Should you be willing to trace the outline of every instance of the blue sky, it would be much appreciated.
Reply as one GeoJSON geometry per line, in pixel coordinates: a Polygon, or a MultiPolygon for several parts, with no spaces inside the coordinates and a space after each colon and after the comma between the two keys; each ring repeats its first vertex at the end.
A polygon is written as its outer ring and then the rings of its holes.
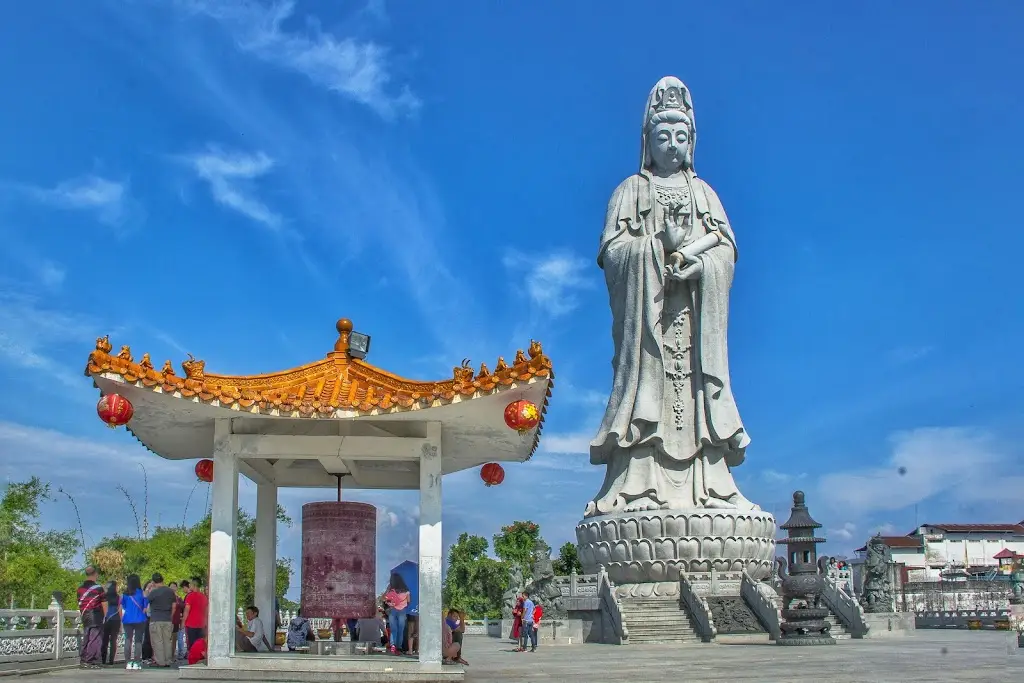
{"type": "MultiPolygon", "coordinates": [[[[522,3],[238,3],[209,0],[137,0],[114,2],[21,4],[0,26],[0,236],[0,469],[8,479],[38,474],[77,495],[91,537],[135,529],[115,485],[141,489],[141,462],[150,471],[152,522],[179,523],[192,484],[191,463],[165,463],[99,423],[92,408],[98,395],[80,371],[97,335],[179,363],[191,351],[216,372],[252,374],[319,360],[331,347],[340,315],[373,336],[372,363],[408,377],[442,379],[463,357],[490,363],[538,338],[555,363],[557,382],[541,452],[525,465],[509,466],[505,485],[485,490],[474,471],[446,477],[445,540],[465,531],[491,536],[509,520],[532,517],[553,546],[566,541],[602,476],[585,455],[610,385],[610,313],[595,249],[610,191],[637,168],[639,123],[648,89],[663,74],[679,75],[692,89],[698,125],[697,170],[723,198],[742,254],[733,291],[730,348],[735,393],[753,443],[736,477],[746,496],[784,517],[794,488],[804,488],[835,552],[849,552],[878,529],[903,533],[924,521],[1019,521],[1024,474],[1018,346],[1024,320],[1017,266],[1023,245],[1017,200],[1024,173],[1020,135],[1024,98],[1015,86],[1024,61],[1016,42],[1024,11],[1013,4],[924,3],[837,5],[802,3],[665,4],[647,13],[612,2],[589,5],[522,3]]],[[[364,494],[381,506],[380,568],[415,555],[416,494],[364,494]]],[[[290,490],[281,497],[296,519],[302,502],[332,495],[290,490]]],[[[71,506],[59,500],[45,511],[50,524],[71,524],[71,506]]],[[[281,553],[298,557],[299,532],[282,531],[281,553]]],[[[254,486],[244,484],[242,504],[254,506],[254,486]]]]}

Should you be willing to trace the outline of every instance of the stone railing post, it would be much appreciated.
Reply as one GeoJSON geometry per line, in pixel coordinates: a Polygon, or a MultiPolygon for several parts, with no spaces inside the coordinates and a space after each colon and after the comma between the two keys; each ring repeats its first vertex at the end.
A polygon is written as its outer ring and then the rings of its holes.
{"type": "Polygon", "coordinates": [[[570,575],[570,597],[577,597],[577,586],[578,576],[575,570],[576,569],[572,569],[570,575]]]}
{"type": "Polygon", "coordinates": [[[51,602],[49,608],[53,615],[51,623],[54,630],[54,658],[58,663],[63,657],[65,625],[65,620],[61,601],[63,597],[60,592],[53,593],[51,602]]]}

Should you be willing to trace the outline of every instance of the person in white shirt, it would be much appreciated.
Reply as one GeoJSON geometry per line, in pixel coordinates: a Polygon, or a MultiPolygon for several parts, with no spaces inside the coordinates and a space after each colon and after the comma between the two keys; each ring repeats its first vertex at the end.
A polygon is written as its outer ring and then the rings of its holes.
{"type": "Polygon", "coordinates": [[[265,635],[265,631],[262,622],[259,618],[259,611],[257,607],[253,606],[249,606],[245,613],[247,621],[246,627],[239,626],[240,631],[250,642],[257,652],[266,652],[271,650],[265,635]]]}

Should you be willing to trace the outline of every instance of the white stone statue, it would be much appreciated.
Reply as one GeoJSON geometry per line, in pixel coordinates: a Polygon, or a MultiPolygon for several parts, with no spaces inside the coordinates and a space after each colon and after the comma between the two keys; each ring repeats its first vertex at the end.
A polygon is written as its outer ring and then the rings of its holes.
{"type": "Polygon", "coordinates": [[[616,187],[607,209],[597,262],[605,273],[613,319],[614,379],[608,405],[598,433],[591,443],[591,463],[606,466],[605,480],[598,495],[586,506],[585,517],[656,510],[729,509],[740,511],[760,510],[740,493],[729,470],[743,462],[750,439],[742,423],[731,389],[727,347],[729,295],[737,256],[736,240],[721,202],[711,187],[695,174],[693,161],[696,130],[690,92],[678,78],[665,76],[649,93],[641,134],[641,169],[616,187]]]}
{"type": "Polygon", "coordinates": [[[652,89],[643,115],[641,170],[617,186],[608,208],[597,261],[605,273],[613,317],[614,379],[605,416],[591,447],[591,463],[607,467],[604,483],[575,530],[580,560],[587,574],[604,570],[619,596],[675,598],[680,590],[680,576],[710,576],[711,570],[732,574],[718,581],[718,590],[739,594],[742,570],[756,581],[770,574],[775,552],[775,519],[740,494],[730,468],[741,464],[749,441],[731,391],[727,347],[728,302],[736,255],[736,240],[715,191],[695,175],[693,161],[695,130],[691,97],[683,82],[666,76],[652,89]]]}

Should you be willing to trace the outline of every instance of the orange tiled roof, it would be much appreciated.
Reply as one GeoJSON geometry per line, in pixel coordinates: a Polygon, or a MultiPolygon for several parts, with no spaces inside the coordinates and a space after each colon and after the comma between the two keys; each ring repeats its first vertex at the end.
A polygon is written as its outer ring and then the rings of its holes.
{"type": "MultiPolygon", "coordinates": [[[[118,375],[126,382],[176,396],[229,407],[235,405],[247,412],[272,412],[293,417],[332,417],[338,410],[365,413],[402,411],[450,403],[458,397],[465,399],[488,394],[500,388],[535,378],[553,380],[552,364],[538,341],[531,341],[528,352],[518,351],[511,365],[499,356],[493,372],[484,364],[475,372],[467,360],[453,370],[452,378],[435,382],[407,380],[349,355],[349,343],[352,322],[343,318],[336,323],[339,336],[333,351],[323,360],[280,372],[259,375],[233,376],[205,372],[205,362],[191,357],[182,363],[183,376],[175,374],[172,362],[168,359],[158,371],[146,352],[138,362],[134,360],[129,346],[123,346],[116,355],[107,335],[96,340],[96,348],[89,355],[85,373],[89,377],[107,373],[118,375]]],[[[539,406],[543,421],[551,391],[549,386],[543,406],[539,406]]]]}

